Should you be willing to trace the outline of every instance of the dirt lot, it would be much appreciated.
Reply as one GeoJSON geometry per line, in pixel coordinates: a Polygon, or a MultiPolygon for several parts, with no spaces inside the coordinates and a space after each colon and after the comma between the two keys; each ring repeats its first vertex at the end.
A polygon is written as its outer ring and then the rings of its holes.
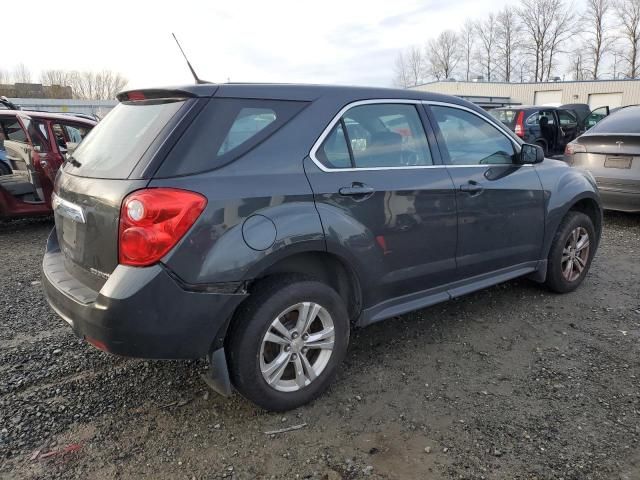
{"type": "Polygon", "coordinates": [[[263,412],[237,396],[228,400],[209,393],[200,378],[204,362],[156,362],[118,358],[99,352],[75,338],[66,324],[49,311],[38,283],[42,247],[52,224],[48,221],[17,222],[0,226],[0,479],[48,478],[153,479],[265,478],[588,479],[640,479],[640,216],[607,213],[603,242],[586,282],[576,293],[556,296],[523,279],[370,327],[354,333],[347,360],[331,390],[311,405],[283,415],[263,412]],[[307,427],[276,435],[263,432],[303,424],[307,427]]]}

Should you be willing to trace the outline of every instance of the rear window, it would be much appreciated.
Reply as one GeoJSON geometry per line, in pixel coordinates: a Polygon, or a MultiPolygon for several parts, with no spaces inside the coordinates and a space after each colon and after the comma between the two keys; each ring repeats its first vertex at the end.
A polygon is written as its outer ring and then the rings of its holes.
{"type": "Polygon", "coordinates": [[[233,161],[258,145],[284,125],[306,106],[307,102],[275,100],[224,98],[212,98],[166,158],[156,175],[162,177],[191,174],[214,169],[233,161]]]}
{"type": "Polygon", "coordinates": [[[90,132],[74,152],[71,161],[65,164],[65,171],[80,176],[99,178],[127,178],[151,144],[171,119],[185,103],[185,99],[155,99],[150,100],[120,103],[97,125],[90,132]]]}
{"type": "Polygon", "coordinates": [[[619,110],[603,119],[589,130],[588,134],[640,134],[640,107],[627,107],[619,110]]]}
{"type": "Polygon", "coordinates": [[[517,110],[510,110],[494,109],[489,112],[492,116],[498,120],[511,129],[513,129],[515,122],[516,117],[519,111],[517,110]]]}

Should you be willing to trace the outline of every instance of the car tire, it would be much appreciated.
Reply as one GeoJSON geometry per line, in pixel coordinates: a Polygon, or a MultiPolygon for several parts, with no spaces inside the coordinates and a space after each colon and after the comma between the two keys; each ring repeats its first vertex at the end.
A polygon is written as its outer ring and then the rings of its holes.
{"type": "Polygon", "coordinates": [[[227,355],[231,381],[240,394],[257,405],[271,411],[284,411],[296,408],[315,399],[328,387],[346,354],[350,332],[349,318],[343,301],[337,292],[322,282],[307,277],[288,276],[265,279],[256,284],[250,296],[240,307],[233,320],[227,340],[227,355]],[[309,319],[306,330],[299,321],[305,318],[309,319]],[[279,325],[285,326],[284,332],[279,325]]]}
{"type": "Polygon", "coordinates": [[[595,229],[592,221],[585,213],[570,211],[561,223],[555,235],[548,258],[546,284],[549,289],[558,293],[565,293],[573,291],[581,284],[589,270],[597,244],[595,229]]]}

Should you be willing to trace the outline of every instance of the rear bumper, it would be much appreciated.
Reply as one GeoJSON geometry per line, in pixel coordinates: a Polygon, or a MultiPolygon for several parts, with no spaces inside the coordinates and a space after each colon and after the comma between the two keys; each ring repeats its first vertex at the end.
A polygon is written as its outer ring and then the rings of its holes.
{"type": "Polygon", "coordinates": [[[219,348],[230,317],[237,306],[247,296],[243,294],[223,294],[185,290],[161,264],[145,268],[128,267],[120,265],[115,269],[99,292],[93,291],[69,275],[64,266],[64,256],[57,247],[54,233],[48,244],[43,263],[43,284],[48,302],[58,315],[68,322],[79,337],[86,339],[99,348],[115,354],[133,357],[175,359],[194,359],[204,357],[214,348],[219,348]]]}
{"type": "Polygon", "coordinates": [[[609,189],[605,187],[599,187],[599,191],[604,209],[631,212],[640,212],[640,193],[634,193],[617,190],[609,189]]]}

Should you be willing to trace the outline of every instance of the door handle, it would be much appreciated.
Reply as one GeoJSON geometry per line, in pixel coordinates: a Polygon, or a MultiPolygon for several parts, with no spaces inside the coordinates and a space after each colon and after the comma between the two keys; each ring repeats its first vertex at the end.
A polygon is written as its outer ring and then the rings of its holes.
{"type": "Polygon", "coordinates": [[[476,194],[480,193],[484,190],[482,186],[476,182],[474,181],[469,181],[468,183],[460,186],[460,191],[465,192],[472,194],[476,194]]]}
{"type": "Polygon", "coordinates": [[[368,196],[374,193],[374,188],[370,186],[361,183],[355,182],[351,186],[347,187],[341,187],[339,190],[340,195],[347,196],[368,196]]]}

